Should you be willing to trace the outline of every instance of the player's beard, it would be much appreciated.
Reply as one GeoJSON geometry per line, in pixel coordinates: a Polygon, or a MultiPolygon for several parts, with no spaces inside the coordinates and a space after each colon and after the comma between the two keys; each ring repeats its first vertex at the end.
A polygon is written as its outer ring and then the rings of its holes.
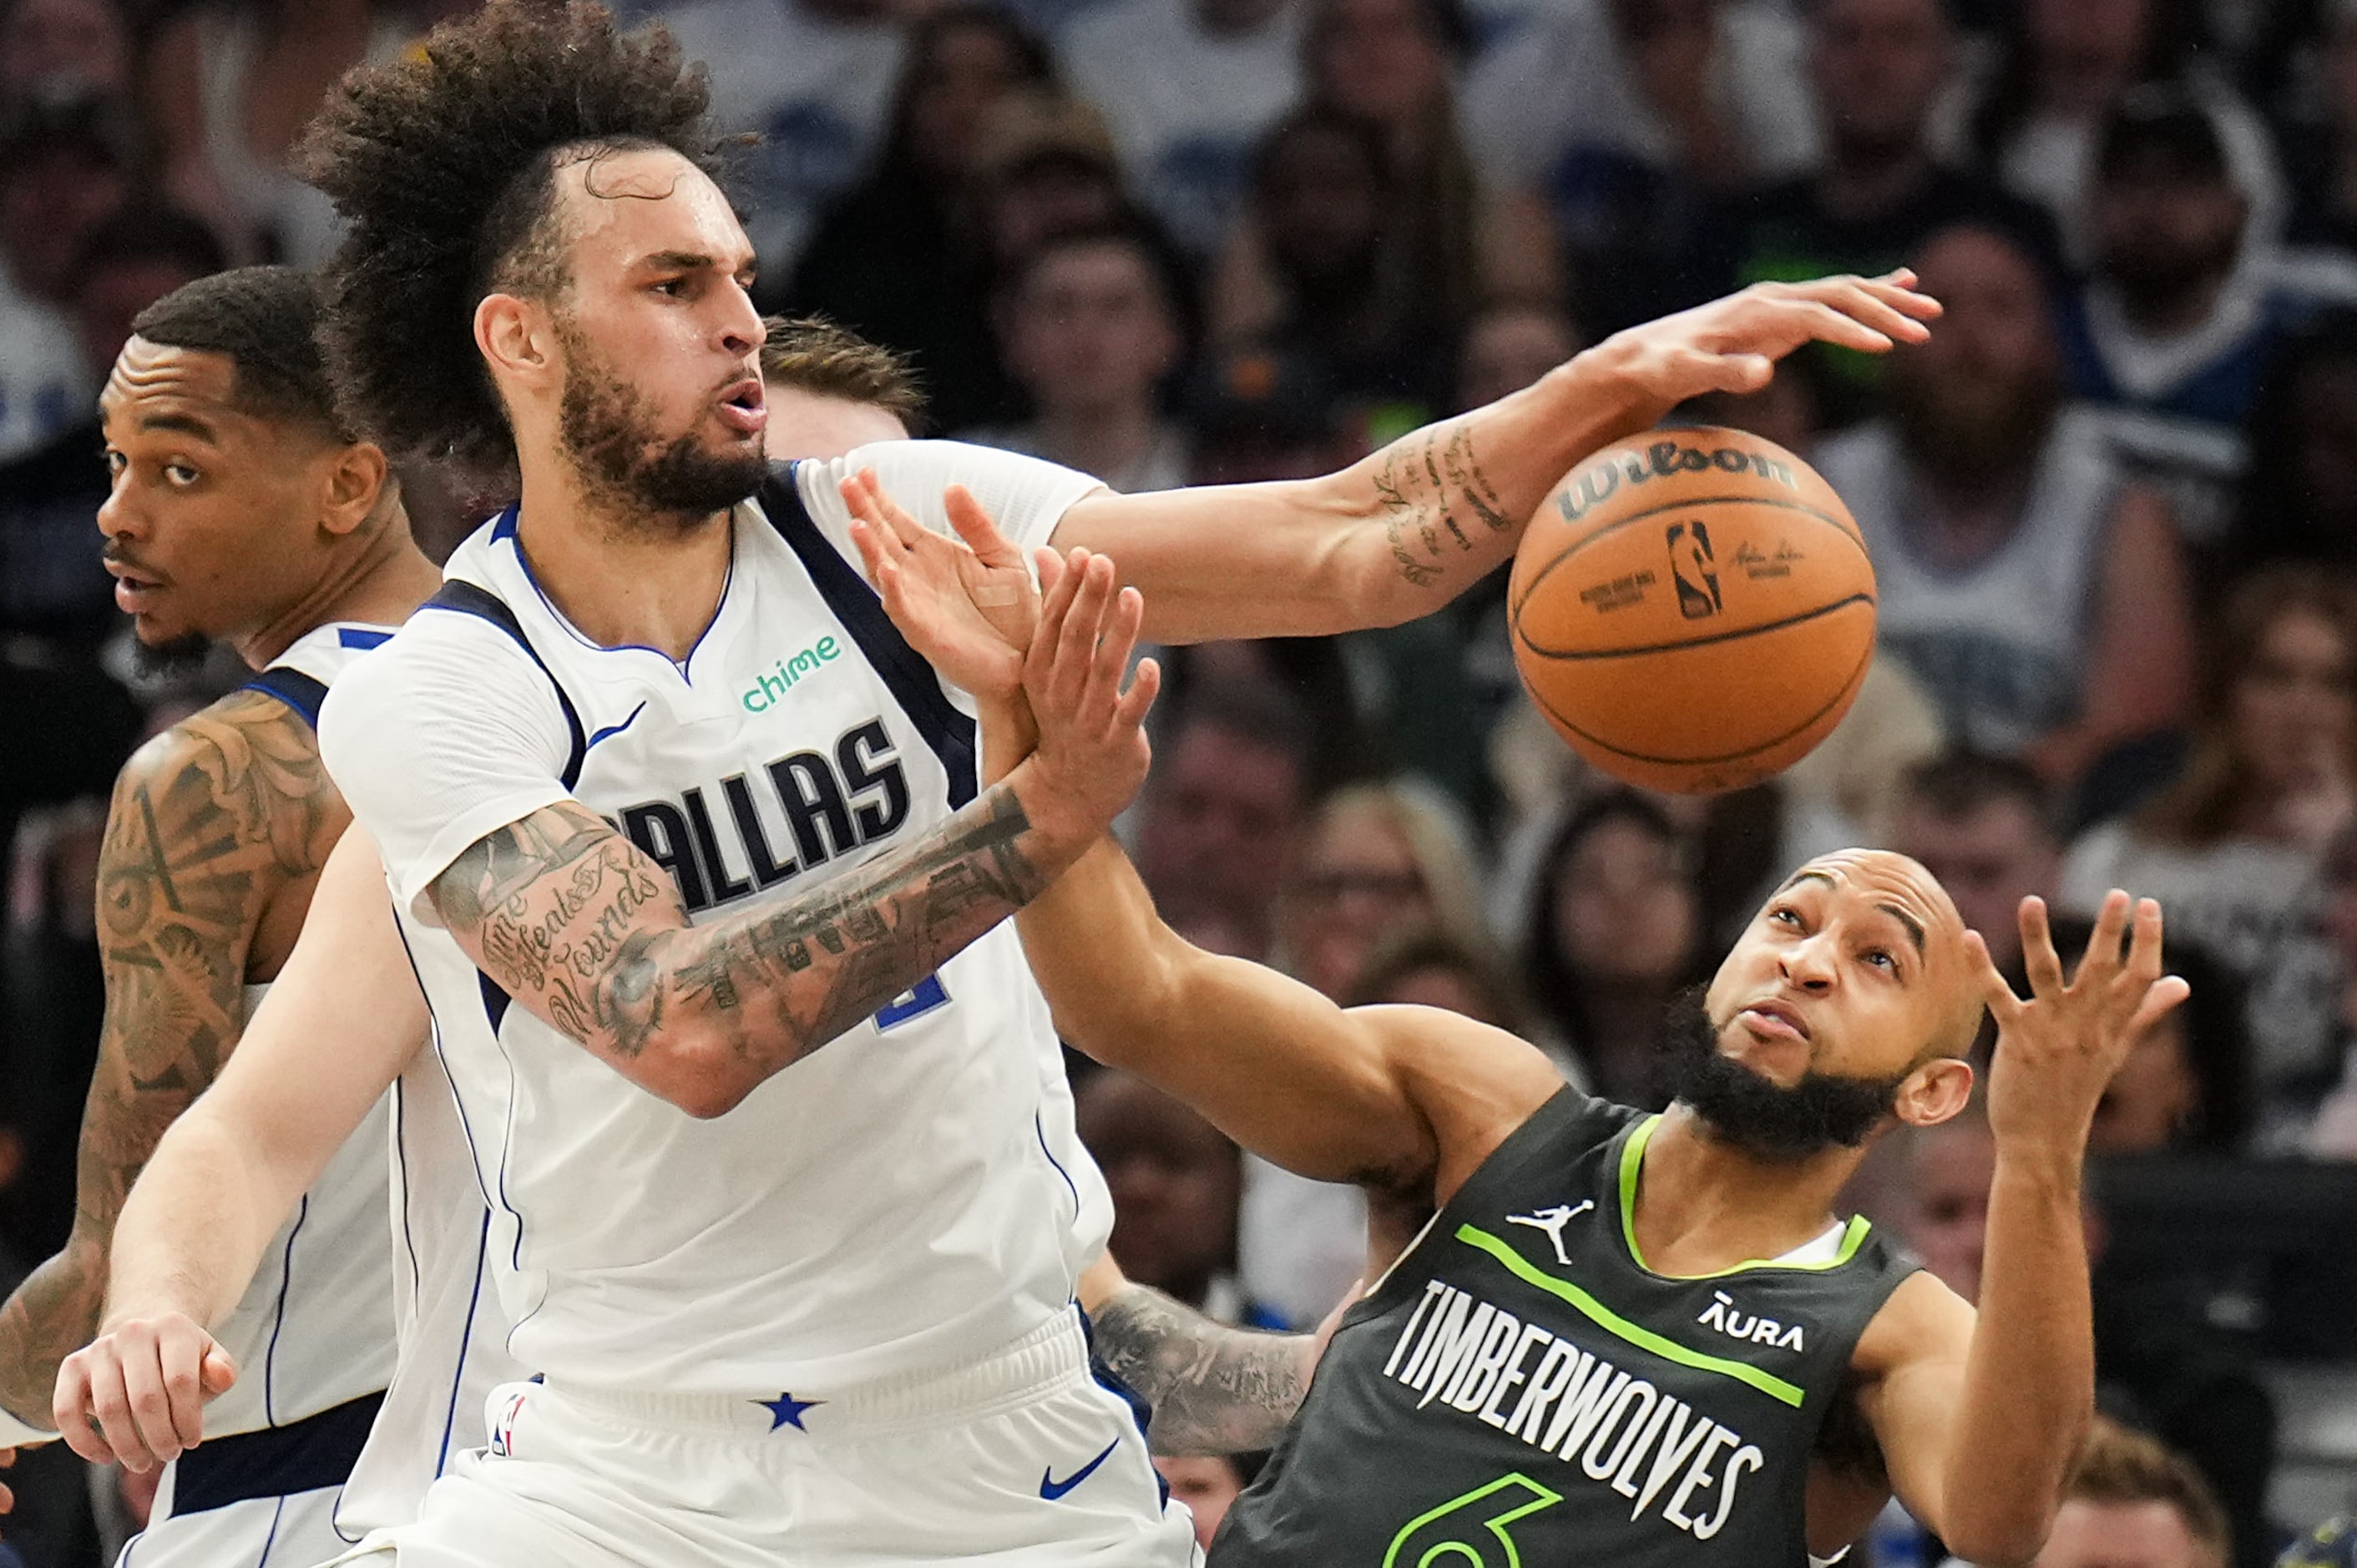
{"type": "Polygon", "coordinates": [[[1908,1072],[1867,1079],[1810,1070],[1790,1087],[1778,1084],[1719,1050],[1720,1028],[1710,1019],[1700,987],[1682,992],[1673,1003],[1663,1038],[1674,1097],[1689,1107],[1716,1136],[1760,1159],[1792,1163],[1836,1147],[1857,1147],[1890,1114],[1908,1072]]]}
{"type": "Polygon", "coordinates": [[[766,460],[759,448],[724,455],[705,450],[694,431],[665,440],[644,397],[615,372],[570,322],[560,318],[556,329],[567,359],[558,439],[588,487],[622,503],[620,510],[654,531],[683,532],[752,495],[766,474],[766,460]]]}
{"type": "Polygon", "coordinates": [[[178,679],[196,673],[207,664],[213,644],[204,633],[190,631],[153,644],[133,638],[131,654],[133,670],[143,680],[178,679]]]}

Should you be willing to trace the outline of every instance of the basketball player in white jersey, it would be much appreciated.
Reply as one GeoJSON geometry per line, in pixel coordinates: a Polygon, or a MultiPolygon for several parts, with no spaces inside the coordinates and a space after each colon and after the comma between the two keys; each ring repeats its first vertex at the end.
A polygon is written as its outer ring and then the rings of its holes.
{"type": "MultiPolygon", "coordinates": [[[[1705,389],[1759,385],[1775,356],[1813,337],[1879,349],[1936,308],[1899,284],[1843,281],[1760,291],[1617,338],[1524,392],[1315,483],[1124,498],[1050,466],[939,444],[892,444],[834,463],[765,468],[748,244],[709,173],[703,89],[665,46],[618,39],[603,12],[498,4],[442,31],[417,58],[346,79],[309,145],[310,170],[350,220],[330,336],[361,417],[397,450],[438,449],[521,469],[523,499],[454,556],[446,587],[326,715],[331,764],[382,855],[493,1213],[491,1264],[517,1355],[547,1376],[497,1401],[488,1453],[461,1457],[371,1562],[740,1562],[790,1550],[798,1560],[1184,1561],[1189,1532],[1162,1507],[1123,1414],[1089,1385],[1071,1303],[1077,1189],[1045,1129],[1054,1074],[1044,1011],[1002,917],[1037,890],[1114,793],[1115,734],[1050,733],[1027,771],[978,793],[970,713],[897,638],[851,561],[847,514],[867,466],[940,528],[946,486],[968,485],[1021,549],[1048,539],[1114,553],[1149,597],[1160,639],[1333,630],[1418,614],[1505,558],[1521,520],[1575,457],[1705,389]]],[[[169,1452],[178,1432],[103,1378],[93,1409],[116,1451],[169,1452]]],[[[199,1361],[183,1337],[156,1369],[180,1411],[199,1361]]]]}
{"type": "MultiPolygon", "coordinates": [[[[0,1310],[0,1441],[44,1439],[59,1363],[98,1327],[112,1232],[126,1193],[166,1130],[221,1071],[255,1003],[293,948],[317,876],[350,815],[320,763],[313,727],[327,688],[436,588],[437,573],[415,545],[381,447],[355,437],[338,417],[313,335],[319,309],[314,279],[285,268],[254,268],[207,277],[167,295],[138,317],[100,400],[113,491],[97,517],[119,598],[148,658],[161,660],[227,640],[257,672],[252,682],[143,746],[119,777],[99,864],[99,912],[108,1005],[81,1135],[76,1224],[65,1250],[38,1268],[0,1310]]],[[[167,1472],[136,1554],[140,1564],[310,1564],[341,1549],[330,1516],[392,1371],[383,1115],[372,1101],[275,1225],[260,1268],[216,1326],[221,1346],[250,1374],[212,1406],[212,1442],[167,1472]]]]}

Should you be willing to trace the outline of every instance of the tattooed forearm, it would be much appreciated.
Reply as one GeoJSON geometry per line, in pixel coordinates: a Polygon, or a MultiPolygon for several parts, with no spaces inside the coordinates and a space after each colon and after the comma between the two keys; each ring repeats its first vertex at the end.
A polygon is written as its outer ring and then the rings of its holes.
{"type": "Polygon", "coordinates": [[[1420,430],[1394,443],[1379,455],[1372,480],[1393,564],[1405,579],[1419,588],[1443,584],[1458,560],[1510,535],[1513,525],[1496,489],[1480,467],[1469,422],[1458,420],[1420,430]]]}
{"type": "Polygon", "coordinates": [[[494,981],[575,1040],[622,1062],[636,1061],[665,1029],[692,1024],[697,1040],[724,1047],[749,1087],[876,1012],[1044,888],[1047,879],[1024,847],[1030,824],[1015,792],[1002,784],[916,843],[794,897],[692,928],[674,887],[650,858],[581,805],[563,802],[489,836],[458,858],[434,885],[436,907],[494,981]]]}
{"type": "Polygon", "coordinates": [[[45,1425],[59,1362],[94,1335],[106,1292],[108,1247],[126,1195],[172,1122],[217,1076],[244,1026],[243,991],[265,921],[294,930],[308,885],[348,818],[321,765],[307,725],[271,696],[240,692],[191,717],[140,750],[119,778],[99,855],[97,917],[105,988],[104,1022],[79,1144],[75,1225],[66,1248],[35,1270],[0,1309],[0,1407],[45,1425]]]}
{"type": "Polygon", "coordinates": [[[1308,1383],[1308,1337],[1254,1332],[1221,1324],[1160,1292],[1132,1282],[1116,1292],[1093,1316],[1094,1351],[1111,1371],[1154,1407],[1148,1439],[1155,1453],[1168,1455],[1212,1455],[1255,1451],[1272,1447],[1301,1402],[1308,1383]]]}

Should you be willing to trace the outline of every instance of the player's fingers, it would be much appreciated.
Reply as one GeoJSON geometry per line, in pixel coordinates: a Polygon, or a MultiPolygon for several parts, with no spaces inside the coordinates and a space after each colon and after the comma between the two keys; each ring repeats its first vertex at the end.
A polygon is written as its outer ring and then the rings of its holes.
{"type": "Polygon", "coordinates": [[[890,530],[895,539],[905,548],[912,548],[926,540],[929,532],[883,488],[875,469],[863,468],[856,477],[868,501],[868,515],[890,530]]]}
{"type": "Polygon", "coordinates": [[[865,564],[871,581],[880,585],[899,552],[886,542],[882,530],[868,519],[855,513],[849,524],[849,534],[865,564]]]}
{"type": "Polygon", "coordinates": [[[1902,268],[1878,277],[1859,280],[1859,286],[1903,315],[1919,323],[1939,318],[1944,312],[1944,306],[1937,298],[1920,290],[1918,278],[1911,269],[1902,268]]]}
{"type": "Polygon", "coordinates": [[[1114,576],[1111,561],[1103,556],[1092,556],[1080,575],[1081,584],[1060,634],[1058,660],[1060,690],[1067,703],[1076,704],[1083,700],[1113,596],[1114,576]]]}
{"type": "Polygon", "coordinates": [[[2062,964],[2052,943],[2049,913],[2043,899],[2033,896],[2023,898],[2017,909],[2025,972],[2033,998],[2058,994],[2066,988],[2062,964]]]}
{"type": "Polygon", "coordinates": [[[1143,618],[1143,597],[1135,587],[1122,587],[1114,594],[1097,644],[1092,666],[1086,712],[1099,725],[1110,725],[1114,718],[1130,658],[1134,651],[1143,618]]]}
{"type": "Polygon", "coordinates": [[[998,566],[1020,564],[1022,555],[1003,534],[995,521],[970,490],[963,485],[952,485],[945,493],[945,507],[954,531],[985,564],[998,566]]]}
{"type": "Polygon", "coordinates": [[[2115,888],[2105,895],[2073,979],[2074,984],[2104,983],[2119,970],[2129,916],[2130,899],[2126,894],[2115,888]]]}
{"type": "Polygon", "coordinates": [[[2146,990],[2129,1026],[2126,1037],[2132,1040],[2140,1038],[2147,1030],[2190,996],[2190,984],[2180,976],[2166,975],[2153,982],[2146,990]]]}
{"type": "Polygon", "coordinates": [[[1809,338],[1835,346],[1867,352],[1883,352],[1894,346],[1891,336],[1820,299],[1805,298],[1788,302],[1787,308],[1792,315],[1794,327],[1809,338]]]}
{"type": "Polygon", "coordinates": [[[1060,647],[1062,628],[1071,616],[1072,603],[1080,586],[1087,553],[1077,548],[1067,557],[1042,550],[1039,562],[1044,589],[1039,619],[1027,657],[1027,681],[1045,682],[1052,670],[1060,647]]]}
{"type": "Polygon", "coordinates": [[[2125,966],[2126,974],[2133,981],[2148,983],[2160,977],[2163,962],[2163,909],[2158,901],[2146,898],[2136,901],[2133,914],[2133,930],[2125,966]]]}
{"type": "Polygon", "coordinates": [[[205,1396],[209,1399],[225,1392],[233,1386],[239,1372],[235,1359],[217,1343],[210,1343],[202,1360],[200,1369],[200,1386],[205,1396]]]}
{"type": "Polygon", "coordinates": [[[88,1349],[70,1355],[60,1366],[51,1407],[52,1423],[70,1449],[93,1465],[112,1462],[116,1455],[91,1423],[91,1382],[88,1349]]]}
{"type": "MultiPolygon", "coordinates": [[[[171,1383],[175,1369],[167,1359],[173,1354],[171,1336],[150,1337],[142,1352],[125,1357],[124,1365],[127,1398],[132,1420],[141,1441],[158,1464],[176,1458],[183,1444],[174,1420],[174,1396],[171,1383]]],[[[188,1362],[186,1371],[193,1377],[193,1357],[188,1362]]]]}
{"type": "Polygon", "coordinates": [[[1119,703],[1116,715],[1117,723],[1125,728],[1134,730],[1142,728],[1160,690],[1162,674],[1158,660],[1149,657],[1140,660],[1132,675],[1130,686],[1119,703]]]}
{"type": "Polygon", "coordinates": [[[2019,1013],[2022,1004],[1991,958],[1985,940],[1977,931],[1967,930],[1965,934],[1966,959],[1983,995],[1983,999],[2002,1027],[2019,1013]]]}
{"type": "Polygon", "coordinates": [[[121,1335],[110,1337],[102,1353],[93,1357],[88,1410],[106,1446],[124,1467],[141,1475],[155,1467],[156,1461],[142,1439],[134,1420],[121,1335]]]}
{"type": "Polygon", "coordinates": [[[160,1382],[167,1401],[165,1417],[171,1428],[173,1438],[181,1448],[193,1447],[201,1439],[203,1395],[200,1369],[207,1341],[195,1332],[166,1333],[159,1345],[160,1382]]]}
{"type": "Polygon", "coordinates": [[[1770,384],[1774,373],[1774,362],[1769,356],[1756,353],[1715,355],[1709,377],[1714,391],[1740,395],[1759,391],[1770,384]]]}
{"type": "Polygon", "coordinates": [[[1839,312],[1896,341],[1920,342],[1928,337],[1928,329],[1913,316],[1900,309],[1895,297],[1908,291],[1878,289],[1866,280],[1855,277],[1843,277],[1811,285],[1821,301],[1839,312]]]}

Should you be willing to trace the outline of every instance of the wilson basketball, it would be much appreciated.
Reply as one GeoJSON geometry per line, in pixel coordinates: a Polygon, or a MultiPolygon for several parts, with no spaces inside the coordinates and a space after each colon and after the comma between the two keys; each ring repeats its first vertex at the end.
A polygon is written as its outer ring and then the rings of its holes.
{"type": "Polygon", "coordinates": [[[1835,728],[1855,698],[1873,656],[1877,585],[1866,547],[1846,507],[1820,476],[1783,447],[1735,429],[1653,431],[1598,452],[1570,474],[1543,505],[1520,542],[1507,601],[1517,666],[1533,700],[1572,746],[1604,770],[1631,784],[1684,794],[1747,787],[1796,762],[1835,728]]]}

